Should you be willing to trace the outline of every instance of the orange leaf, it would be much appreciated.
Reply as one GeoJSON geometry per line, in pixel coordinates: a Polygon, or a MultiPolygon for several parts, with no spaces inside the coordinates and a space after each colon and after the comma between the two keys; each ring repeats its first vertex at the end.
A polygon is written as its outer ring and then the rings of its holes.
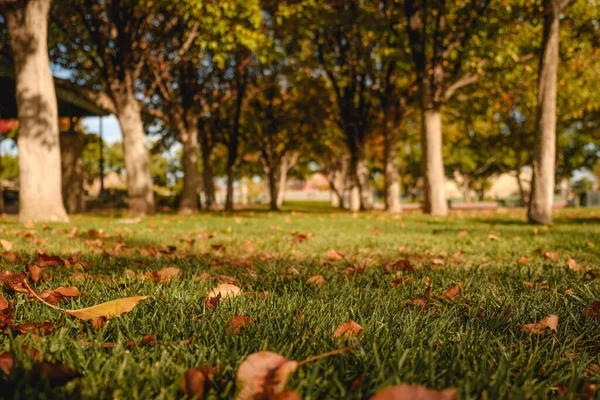
{"type": "Polygon", "coordinates": [[[362,326],[357,323],[353,321],[349,321],[338,326],[338,327],[334,333],[333,338],[341,337],[346,338],[350,336],[357,337],[361,334],[363,330],[362,326]]]}
{"type": "Polygon", "coordinates": [[[208,387],[208,382],[212,380],[214,375],[215,370],[212,367],[206,366],[198,368],[189,368],[183,376],[182,381],[183,391],[187,396],[203,399],[208,387]]]}
{"type": "Polygon", "coordinates": [[[298,368],[298,362],[288,359],[278,354],[267,351],[262,351],[249,355],[241,364],[237,373],[237,382],[241,390],[237,397],[238,400],[247,400],[261,398],[271,398],[282,392],[290,375],[298,368]]]}
{"type": "Polygon", "coordinates": [[[13,247],[13,243],[10,241],[4,239],[0,239],[0,243],[5,250],[10,252],[13,247]]]}
{"type": "Polygon", "coordinates": [[[522,324],[518,326],[521,331],[526,331],[532,334],[540,334],[544,333],[548,329],[556,332],[558,327],[559,317],[555,315],[549,315],[537,323],[531,324],[522,324]]]}
{"type": "Polygon", "coordinates": [[[311,276],[306,282],[307,285],[323,285],[327,283],[327,282],[323,276],[321,275],[313,275],[315,276],[311,276]]]}
{"type": "Polygon", "coordinates": [[[450,300],[455,301],[462,292],[462,282],[461,284],[460,282],[446,290],[443,294],[438,297],[441,299],[446,299],[450,300]]]}
{"type": "Polygon", "coordinates": [[[243,327],[254,324],[255,318],[251,318],[247,316],[234,316],[226,329],[227,332],[231,334],[236,334],[240,332],[243,327]]]}
{"type": "Polygon", "coordinates": [[[346,258],[346,256],[343,252],[333,249],[331,249],[327,252],[326,257],[327,259],[331,261],[337,261],[342,260],[346,258]]]}

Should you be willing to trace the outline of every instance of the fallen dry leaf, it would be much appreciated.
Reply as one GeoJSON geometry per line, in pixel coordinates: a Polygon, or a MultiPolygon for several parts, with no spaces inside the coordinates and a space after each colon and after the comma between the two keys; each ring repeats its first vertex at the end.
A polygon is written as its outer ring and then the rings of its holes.
{"type": "Polygon", "coordinates": [[[468,231],[464,230],[460,231],[458,233],[459,238],[460,237],[464,237],[468,236],[468,231]]]}
{"type": "Polygon", "coordinates": [[[357,337],[361,334],[363,330],[362,326],[354,321],[348,321],[348,322],[340,324],[333,334],[334,338],[340,337],[347,338],[351,336],[357,337]]]}
{"type": "Polygon", "coordinates": [[[41,278],[41,274],[44,270],[45,268],[40,267],[36,265],[30,264],[28,264],[26,268],[29,276],[32,281],[36,284],[40,282],[41,278]]]}
{"type": "Polygon", "coordinates": [[[331,261],[337,261],[345,259],[346,257],[345,253],[342,252],[334,249],[331,249],[327,252],[326,257],[327,259],[331,261]]]}
{"type": "Polygon", "coordinates": [[[156,282],[161,283],[166,283],[170,282],[173,278],[179,275],[180,271],[178,268],[174,267],[167,267],[160,270],[151,272],[151,275],[156,282]]]}
{"type": "Polygon", "coordinates": [[[60,287],[54,290],[50,289],[44,290],[39,296],[46,301],[51,304],[56,304],[63,300],[63,299],[67,299],[74,298],[80,295],[79,290],[75,287],[60,287]]]}
{"type": "Polygon", "coordinates": [[[315,276],[311,276],[306,282],[307,285],[323,285],[327,283],[326,279],[321,275],[313,275],[315,276]]]}
{"type": "Polygon", "coordinates": [[[549,289],[549,285],[546,284],[546,282],[538,283],[540,282],[534,282],[524,281],[523,284],[527,286],[539,289],[549,289]]]}
{"type": "Polygon", "coordinates": [[[584,308],[583,314],[584,316],[600,318],[600,301],[596,300],[591,304],[591,306],[585,309],[584,308]]]}
{"type": "Polygon", "coordinates": [[[540,334],[544,333],[548,329],[556,332],[558,327],[559,317],[555,315],[549,315],[537,323],[529,324],[522,324],[518,326],[521,331],[525,331],[531,334],[540,334]]]}
{"type": "MultiPolygon", "coordinates": [[[[77,318],[84,320],[88,320],[100,318],[112,319],[130,311],[141,301],[149,297],[150,296],[139,296],[123,298],[107,302],[94,306],[77,310],[69,310],[60,308],[48,303],[35,293],[29,286],[25,280],[24,285],[30,294],[32,295],[41,302],[55,309],[66,313],[77,318]]],[[[70,290],[65,293],[73,293],[70,290]]]]}
{"type": "Polygon", "coordinates": [[[544,257],[558,262],[560,257],[558,252],[548,252],[544,251],[543,254],[544,257]]]}
{"type": "Polygon", "coordinates": [[[272,398],[283,391],[289,377],[298,367],[300,363],[288,359],[276,353],[267,351],[262,351],[249,355],[241,364],[237,373],[237,383],[241,390],[237,397],[238,400],[265,399],[272,398]]]}
{"type": "Polygon", "coordinates": [[[30,379],[35,381],[46,380],[52,387],[62,386],[74,379],[82,376],[82,374],[71,368],[62,364],[56,363],[42,362],[36,365],[35,365],[30,374],[30,379]]]}
{"type": "Polygon", "coordinates": [[[205,303],[208,308],[213,308],[217,306],[219,302],[228,298],[237,296],[241,293],[241,289],[233,284],[226,283],[222,283],[210,291],[205,299],[205,303]]]}
{"type": "Polygon", "coordinates": [[[387,272],[404,271],[410,272],[414,272],[415,271],[415,267],[413,265],[410,261],[405,259],[402,259],[397,261],[392,264],[386,263],[382,264],[384,265],[387,272]]]}
{"type": "Polygon", "coordinates": [[[4,239],[0,239],[0,243],[5,250],[10,252],[13,247],[13,243],[10,241],[4,239]]]}
{"type": "Polygon", "coordinates": [[[27,289],[23,285],[24,280],[26,279],[26,275],[23,273],[16,274],[9,271],[2,271],[0,274],[0,283],[3,283],[5,288],[10,291],[25,293],[28,293],[27,289]]]}
{"type": "Polygon", "coordinates": [[[428,278],[425,282],[426,284],[426,288],[424,294],[415,299],[409,301],[408,304],[410,305],[414,305],[419,306],[422,308],[426,308],[430,300],[431,296],[431,286],[429,281],[428,278]]]}
{"type": "Polygon", "coordinates": [[[379,391],[370,399],[373,400],[455,400],[457,397],[457,389],[447,389],[439,391],[437,390],[429,389],[423,386],[398,385],[396,386],[386,388],[379,391]]]}
{"type": "Polygon", "coordinates": [[[443,294],[438,297],[441,299],[445,299],[453,301],[457,299],[460,295],[462,292],[462,282],[461,284],[460,282],[446,290],[443,294]]]}
{"type": "Polygon", "coordinates": [[[213,379],[215,370],[209,366],[205,366],[198,368],[189,368],[183,376],[182,379],[182,385],[184,393],[188,396],[202,400],[207,390],[208,390],[209,382],[213,379]]]}
{"type": "Polygon", "coordinates": [[[567,264],[569,269],[578,272],[583,270],[582,266],[577,263],[574,259],[569,256],[568,257],[568,264],[567,264]]]}
{"type": "Polygon", "coordinates": [[[493,234],[489,234],[488,237],[489,240],[495,241],[499,241],[502,239],[498,236],[493,234]]]}
{"type": "Polygon", "coordinates": [[[234,316],[227,327],[226,331],[231,334],[236,334],[240,332],[242,328],[251,325],[255,322],[255,318],[253,318],[246,316],[234,316]]]}

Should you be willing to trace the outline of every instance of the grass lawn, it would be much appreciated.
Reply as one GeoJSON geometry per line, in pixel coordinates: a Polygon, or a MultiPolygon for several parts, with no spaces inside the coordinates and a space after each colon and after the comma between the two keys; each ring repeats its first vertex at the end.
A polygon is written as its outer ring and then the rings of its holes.
{"type": "Polygon", "coordinates": [[[394,217],[377,212],[354,215],[321,207],[272,214],[265,211],[204,214],[192,217],[162,215],[137,221],[116,215],[75,216],[69,225],[25,226],[8,217],[0,220],[0,238],[14,243],[11,254],[0,256],[0,271],[25,272],[27,264],[45,264],[35,251],[67,258],[80,254],[67,265],[46,266],[34,291],[76,286],[81,295],[58,303],[61,308],[77,309],[128,296],[149,295],[132,310],[98,328],[53,309],[25,293],[11,292],[5,283],[2,296],[15,304],[12,322],[0,336],[0,352],[12,351],[15,362],[7,377],[0,368],[0,392],[23,398],[183,398],[182,376],[188,367],[219,366],[207,394],[207,398],[233,398],[236,393],[236,372],[247,355],[267,349],[297,361],[357,343],[353,350],[304,364],[290,378],[286,387],[297,390],[302,399],[346,398],[366,399],[382,388],[405,382],[437,389],[457,388],[459,398],[508,399],[592,396],[595,384],[600,386],[600,316],[588,309],[600,296],[600,210],[564,210],[557,212],[555,225],[548,228],[527,226],[524,210],[454,214],[446,218],[427,217],[417,213],[394,217]],[[43,361],[63,363],[83,375],[56,389],[34,372],[38,363],[24,345],[37,351],[43,361]],[[214,309],[204,303],[208,292],[221,282],[234,282],[244,294],[221,301],[214,309]],[[539,335],[520,330],[520,325],[535,323],[550,314],[559,316],[558,330],[540,329],[539,335]],[[364,329],[359,337],[333,338],[337,326],[352,319],[364,329]],[[144,274],[169,267],[181,270],[169,283],[144,278],[144,274]],[[256,319],[235,334],[226,329],[235,315],[256,319]],[[447,289],[461,282],[463,292],[454,300],[437,298],[447,289]],[[28,331],[18,324],[50,321],[46,329],[28,331]],[[432,290],[431,298],[418,304],[407,304],[423,295],[429,280],[432,290]],[[320,274],[327,282],[321,285],[307,285],[308,278],[320,274]],[[345,253],[345,258],[335,256],[331,249],[345,253]]]}

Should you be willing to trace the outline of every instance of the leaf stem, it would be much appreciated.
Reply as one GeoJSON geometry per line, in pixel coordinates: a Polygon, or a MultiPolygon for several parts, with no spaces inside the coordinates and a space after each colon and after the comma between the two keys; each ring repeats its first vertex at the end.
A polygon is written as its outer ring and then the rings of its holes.
{"type": "Polygon", "coordinates": [[[24,285],[31,295],[35,297],[38,301],[50,307],[59,311],[66,312],[67,310],[61,308],[53,305],[47,302],[38,296],[36,292],[28,285],[27,280],[28,279],[24,279],[23,282],[24,285]]]}
{"type": "Polygon", "coordinates": [[[329,352],[323,353],[319,355],[311,356],[304,360],[299,362],[297,366],[301,366],[314,361],[334,355],[340,354],[354,349],[358,347],[359,343],[354,345],[335,350],[329,352]]]}

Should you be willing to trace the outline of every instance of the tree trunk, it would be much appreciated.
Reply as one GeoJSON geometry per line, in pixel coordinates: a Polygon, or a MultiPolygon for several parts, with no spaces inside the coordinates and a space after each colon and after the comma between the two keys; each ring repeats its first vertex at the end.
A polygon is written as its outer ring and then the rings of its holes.
{"type": "Polygon", "coordinates": [[[390,213],[401,213],[402,209],[400,199],[401,194],[400,185],[397,162],[397,153],[395,131],[386,127],[384,141],[385,182],[385,202],[386,210],[390,213]]]}
{"type": "Polygon", "coordinates": [[[427,108],[425,103],[422,110],[423,128],[422,138],[423,156],[424,188],[424,212],[433,215],[443,216],[447,215],[447,205],[444,191],[445,179],[442,149],[442,128],[441,113],[438,108],[427,108]]]}
{"type": "MultiPolygon", "coordinates": [[[[4,208],[5,208],[3,191],[2,178],[2,159],[1,150],[0,152],[0,214],[3,214],[4,212],[4,208]]],[[[0,146],[1,148],[1,143],[2,141],[0,138],[0,146]]]]}
{"type": "Polygon", "coordinates": [[[335,164],[334,168],[331,169],[328,174],[328,178],[330,183],[331,193],[331,206],[344,209],[344,196],[349,166],[349,155],[344,155],[335,164]]]}
{"type": "Polygon", "coordinates": [[[516,174],[516,178],[520,196],[520,206],[524,206],[527,202],[528,201],[523,182],[521,176],[521,167],[519,167],[516,174]]]}
{"type": "Polygon", "coordinates": [[[114,94],[117,111],[117,115],[122,131],[125,163],[127,178],[129,212],[133,215],[149,215],[155,213],[155,203],[149,163],[149,154],[144,142],[144,130],[141,117],[141,111],[139,103],[132,91],[126,83],[122,83],[118,94],[114,94]]]}
{"type": "Polygon", "coordinates": [[[278,178],[276,172],[276,168],[270,168],[268,175],[269,192],[270,198],[270,210],[275,211],[279,211],[278,202],[278,195],[279,185],[278,178]]]}
{"type": "Polygon", "coordinates": [[[361,207],[361,193],[358,174],[359,165],[359,161],[358,156],[356,150],[350,155],[349,172],[348,176],[349,186],[349,210],[353,212],[360,211],[361,207]]]}
{"type": "Polygon", "coordinates": [[[544,0],[544,25],[542,47],[543,52],[540,60],[538,88],[537,123],[533,160],[533,173],[528,215],[529,222],[537,224],[550,224],[552,220],[552,210],[555,182],[556,134],[556,108],[557,74],[559,59],[559,17],[563,7],[567,2],[563,0],[544,0]]]}
{"type": "Polygon", "coordinates": [[[235,164],[229,164],[228,162],[227,169],[227,189],[225,207],[225,211],[233,211],[234,207],[234,187],[235,173],[236,167],[235,169],[235,164]]]}
{"type": "Polygon", "coordinates": [[[361,210],[372,210],[374,207],[374,199],[372,186],[370,180],[370,173],[369,169],[367,165],[367,161],[363,155],[359,160],[357,171],[359,181],[361,210]]]}
{"type": "Polygon", "coordinates": [[[203,186],[205,197],[205,204],[206,210],[211,211],[216,210],[216,199],[214,181],[212,163],[211,158],[212,150],[211,142],[208,136],[208,132],[204,129],[200,129],[200,143],[202,155],[202,172],[203,186]]]}
{"type": "Polygon", "coordinates": [[[68,218],[63,203],[57,102],[53,79],[50,69],[47,44],[48,16],[51,0],[30,0],[26,2],[10,2],[3,13],[10,35],[16,73],[16,96],[20,127],[18,139],[20,196],[19,201],[19,217],[21,221],[31,221],[35,222],[50,221],[67,222],[68,218]]]}
{"type": "Polygon", "coordinates": [[[84,139],[83,134],[76,131],[72,126],[69,130],[60,134],[60,141],[62,172],[62,194],[66,210],[70,214],[85,212],[84,174],[85,176],[83,161],[84,139]]]}
{"type": "Polygon", "coordinates": [[[187,115],[186,122],[182,128],[180,134],[183,147],[183,161],[184,183],[178,213],[182,215],[190,215],[198,211],[198,189],[200,182],[200,178],[198,170],[198,129],[197,118],[187,115]]]}

